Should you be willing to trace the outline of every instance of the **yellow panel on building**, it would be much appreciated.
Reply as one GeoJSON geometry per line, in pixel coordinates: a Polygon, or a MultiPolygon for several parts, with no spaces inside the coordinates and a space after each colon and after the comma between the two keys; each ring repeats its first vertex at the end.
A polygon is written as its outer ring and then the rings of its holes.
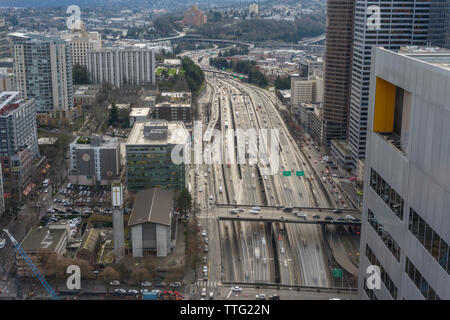
{"type": "Polygon", "coordinates": [[[394,116],[396,93],[396,86],[378,77],[377,76],[376,83],[375,105],[374,112],[374,121],[373,128],[374,132],[381,132],[388,133],[393,132],[394,124],[394,116]]]}

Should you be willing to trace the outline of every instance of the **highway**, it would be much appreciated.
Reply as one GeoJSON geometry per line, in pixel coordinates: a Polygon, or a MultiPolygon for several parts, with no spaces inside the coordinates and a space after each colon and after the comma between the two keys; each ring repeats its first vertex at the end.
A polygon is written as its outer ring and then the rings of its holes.
{"type": "MultiPolygon", "coordinates": [[[[197,120],[201,120],[203,125],[203,137],[194,136],[195,146],[202,146],[204,164],[193,166],[194,198],[201,210],[197,217],[209,236],[209,245],[218,248],[218,252],[210,248],[208,255],[209,274],[206,286],[211,289],[221,281],[282,283],[280,284],[325,287],[330,286],[331,280],[327,259],[324,253],[324,237],[320,225],[294,223],[235,221],[222,221],[217,218],[222,215],[230,215],[227,208],[222,208],[219,204],[284,207],[317,207],[328,208],[332,206],[320,179],[315,178],[312,166],[293,138],[278,111],[276,97],[267,91],[236,80],[230,76],[209,72],[209,56],[200,51],[189,55],[196,63],[199,59],[206,76],[207,88],[200,100],[201,109],[210,104],[210,110],[202,110],[197,120]],[[251,163],[252,151],[265,151],[272,161],[265,162],[264,155],[256,152],[255,163],[251,163]],[[305,175],[297,176],[297,171],[303,171],[305,175]],[[278,145],[279,150],[271,148],[278,145]]],[[[275,218],[288,215],[294,219],[300,219],[282,210],[273,210],[269,213],[265,213],[275,218]]],[[[322,221],[326,215],[333,215],[328,211],[318,212],[322,221]]],[[[250,208],[246,208],[245,214],[249,215],[250,208]]],[[[308,218],[312,220],[310,212],[308,218]]]]}

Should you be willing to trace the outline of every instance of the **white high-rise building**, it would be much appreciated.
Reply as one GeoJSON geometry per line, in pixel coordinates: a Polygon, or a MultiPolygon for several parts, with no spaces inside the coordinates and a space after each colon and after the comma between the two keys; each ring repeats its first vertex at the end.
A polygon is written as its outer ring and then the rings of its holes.
{"type": "Polygon", "coordinates": [[[155,69],[156,65],[155,58],[155,54],[153,50],[146,49],[124,48],[109,48],[96,51],[88,51],[87,67],[91,80],[93,84],[109,83],[116,87],[120,87],[123,83],[132,84],[140,84],[155,83],[155,69]]]}
{"type": "Polygon", "coordinates": [[[101,35],[97,32],[86,32],[85,28],[83,24],[80,30],[73,30],[69,33],[61,33],[60,38],[70,43],[72,57],[72,61],[73,65],[77,64],[84,67],[87,67],[87,55],[88,51],[98,50],[102,49],[102,44],[101,35]]]}
{"type": "Polygon", "coordinates": [[[252,14],[257,15],[259,11],[259,5],[256,3],[251,3],[249,6],[249,14],[252,15],[252,14]]]}
{"type": "Polygon", "coordinates": [[[450,216],[447,211],[450,206],[450,154],[449,150],[450,134],[450,51],[441,49],[409,47],[397,53],[383,48],[374,48],[370,84],[367,144],[365,163],[364,196],[362,220],[358,294],[360,299],[395,300],[450,300],[450,216]],[[374,266],[379,268],[379,278],[374,272],[374,266]]]}
{"type": "Polygon", "coordinates": [[[442,34],[448,30],[448,20],[449,0],[420,0],[415,1],[381,0],[356,0],[353,55],[350,112],[348,135],[349,146],[354,159],[364,159],[367,134],[368,105],[371,56],[371,46],[382,46],[387,49],[398,50],[401,46],[412,45],[426,45],[430,43],[436,45],[445,45],[441,39],[445,38],[442,34]],[[370,23],[374,13],[368,9],[372,6],[377,6],[380,10],[380,29],[370,23]]]}
{"type": "Polygon", "coordinates": [[[291,106],[295,109],[299,107],[301,103],[319,103],[323,102],[323,77],[313,76],[308,79],[305,79],[297,75],[293,75],[291,78],[291,106]]]}

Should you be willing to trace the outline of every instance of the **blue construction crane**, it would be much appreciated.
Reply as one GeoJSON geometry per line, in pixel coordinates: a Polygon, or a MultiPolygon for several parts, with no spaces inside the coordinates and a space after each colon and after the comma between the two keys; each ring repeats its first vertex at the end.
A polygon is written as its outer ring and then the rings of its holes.
{"type": "Polygon", "coordinates": [[[17,251],[21,255],[28,265],[36,278],[38,278],[41,283],[53,299],[54,300],[59,300],[59,298],[56,294],[56,293],[53,289],[48,283],[32,261],[23,249],[15,238],[11,235],[7,229],[3,229],[3,231],[7,234],[14,246],[17,251]]]}

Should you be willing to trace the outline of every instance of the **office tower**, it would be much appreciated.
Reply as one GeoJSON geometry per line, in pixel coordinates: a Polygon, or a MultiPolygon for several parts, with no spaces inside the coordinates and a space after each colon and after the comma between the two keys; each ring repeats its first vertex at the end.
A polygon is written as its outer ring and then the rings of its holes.
{"type": "Polygon", "coordinates": [[[175,164],[172,158],[172,150],[178,145],[183,145],[189,142],[189,134],[182,122],[169,122],[165,120],[151,120],[146,122],[139,122],[135,123],[126,143],[126,164],[127,184],[128,190],[138,190],[148,188],[162,188],[176,190],[182,190],[186,184],[186,177],[189,171],[189,164],[175,164]]]}
{"type": "Polygon", "coordinates": [[[132,84],[140,84],[155,83],[155,70],[156,64],[154,51],[149,49],[119,48],[109,48],[96,51],[89,51],[87,63],[88,71],[93,84],[109,83],[116,87],[121,87],[123,83],[132,84]]]}
{"type": "Polygon", "coordinates": [[[412,47],[406,47],[398,53],[381,48],[374,48],[370,84],[367,147],[365,171],[358,293],[361,299],[410,299],[419,300],[450,299],[450,261],[449,256],[450,234],[450,217],[447,212],[450,205],[449,145],[450,139],[450,111],[448,103],[450,97],[450,51],[412,47]],[[381,289],[373,289],[375,275],[368,275],[367,269],[370,264],[380,267],[381,289]]]}
{"type": "Polygon", "coordinates": [[[6,58],[10,57],[10,48],[8,38],[7,39],[8,28],[5,22],[5,19],[0,19],[0,59],[6,58]]]}
{"type": "Polygon", "coordinates": [[[326,41],[325,50],[324,100],[323,111],[324,133],[324,138],[327,146],[332,139],[342,139],[346,137],[347,133],[348,113],[350,101],[351,68],[353,41],[353,28],[354,20],[355,0],[328,0],[327,7],[326,41]]]}
{"type": "Polygon", "coordinates": [[[66,41],[70,44],[72,57],[72,61],[73,65],[79,65],[87,68],[87,55],[88,51],[98,50],[102,49],[102,44],[101,35],[97,32],[87,32],[83,22],[80,29],[74,29],[69,33],[61,33],[60,38],[66,41]]]}
{"type": "Polygon", "coordinates": [[[317,77],[312,77],[309,79],[304,79],[294,74],[291,78],[291,104],[293,109],[298,109],[301,103],[317,103],[322,102],[323,96],[323,78],[317,77]]]}
{"type": "Polygon", "coordinates": [[[63,40],[34,34],[26,34],[14,33],[9,35],[12,37],[13,55],[18,90],[25,99],[34,99],[36,104],[38,114],[44,114],[50,117],[63,118],[71,118],[70,112],[73,108],[72,63],[70,46],[63,40]]]}
{"type": "Polygon", "coordinates": [[[0,156],[14,156],[21,147],[29,147],[32,151],[32,159],[36,158],[39,154],[36,124],[36,106],[34,100],[25,100],[21,99],[18,92],[2,92],[0,95],[0,156]]]}
{"type": "Polygon", "coordinates": [[[448,26],[448,19],[445,15],[448,11],[448,0],[438,0],[406,1],[390,0],[380,1],[358,0],[356,4],[352,76],[351,99],[348,140],[353,159],[364,159],[367,130],[368,102],[370,73],[371,46],[382,46],[387,49],[398,50],[401,46],[410,45],[443,45],[443,34],[448,26]],[[368,18],[374,15],[367,10],[371,6],[380,6],[380,28],[376,30],[368,18]],[[444,25],[447,20],[447,26],[444,25]]]}

